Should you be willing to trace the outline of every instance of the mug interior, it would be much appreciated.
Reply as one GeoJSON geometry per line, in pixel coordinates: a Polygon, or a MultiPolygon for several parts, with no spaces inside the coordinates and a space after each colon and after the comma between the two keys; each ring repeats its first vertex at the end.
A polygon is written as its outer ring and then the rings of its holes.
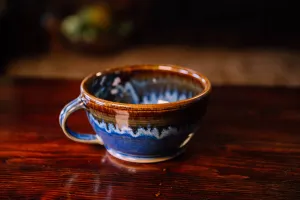
{"type": "Polygon", "coordinates": [[[201,81],[189,74],[183,68],[180,74],[179,71],[148,68],[127,68],[126,67],[113,71],[109,71],[105,73],[98,73],[86,81],[85,86],[88,93],[95,97],[109,101],[122,103],[135,104],[158,104],[175,102],[191,98],[203,92],[204,86],[201,81]]]}

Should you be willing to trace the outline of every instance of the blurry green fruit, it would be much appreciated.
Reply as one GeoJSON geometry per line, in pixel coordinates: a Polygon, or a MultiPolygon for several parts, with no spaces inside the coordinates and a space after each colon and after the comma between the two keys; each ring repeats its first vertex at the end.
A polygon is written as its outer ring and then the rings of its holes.
{"type": "Polygon", "coordinates": [[[91,26],[98,27],[104,29],[110,26],[111,22],[111,14],[106,6],[102,5],[104,6],[93,6],[87,7],[80,11],[79,15],[85,23],[91,26]]]}
{"type": "Polygon", "coordinates": [[[82,24],[81,20],[78,16],[74,15],[72,15],[67,17],[62,21],[61,28],[62,33],[66,35],[70,40],[74,41],[78,41],[80,38],[80,31],[82,24]]]}

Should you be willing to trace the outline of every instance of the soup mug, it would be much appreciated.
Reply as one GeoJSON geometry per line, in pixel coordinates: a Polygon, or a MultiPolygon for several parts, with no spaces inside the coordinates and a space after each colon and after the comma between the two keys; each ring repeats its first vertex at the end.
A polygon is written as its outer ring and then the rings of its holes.
{"type": "Polygon", "coordinates": [[[59,118],[60,126],[67,137],[76,142],[103,144],[107,151],[113,156],[119,159],[131,162],[142,163],[150,163],[164,161],[173,158],[181,153],[185,150],[193,136],[199,128],[201,120],[205,114],[211,90],[211,85],[209,80],[203,75],[193,70],[179,66],[167,65],[136,65],[109,69],[90,75],[82,81],[80,89],[81,91],[79,96],[64,107],[61,112],[59,118]],[[80,109],[84,109],[95,134],[84,134],[71,130],[67,125],[67,119],[71,114],[80,109]]]}

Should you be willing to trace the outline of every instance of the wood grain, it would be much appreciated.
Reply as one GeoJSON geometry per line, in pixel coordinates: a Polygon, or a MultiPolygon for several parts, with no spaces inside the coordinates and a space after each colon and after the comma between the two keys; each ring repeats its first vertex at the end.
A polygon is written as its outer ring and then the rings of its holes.
{"type": "MultiPolygon", "coordinates": [[[[196,135],[186,153],[174,160],[156,164],[132,164],[120,161],[109,156],[103,147],[76,143],[71,141],[64,136],[58,124],[58,114],[64,105],[79,94],[79,81],[73,80],[19,79],[1,78],[0,84],[0,199],[139,199],[243,199],[300,199],[300,88],[234,87],[225,86],[221,87],[214,87],[208,112],[202,124],[202,128],[196,135]]],[[[83,112],[79,112],[70,118],[70,126],[79,131],[92,131],[83,112]]]]}

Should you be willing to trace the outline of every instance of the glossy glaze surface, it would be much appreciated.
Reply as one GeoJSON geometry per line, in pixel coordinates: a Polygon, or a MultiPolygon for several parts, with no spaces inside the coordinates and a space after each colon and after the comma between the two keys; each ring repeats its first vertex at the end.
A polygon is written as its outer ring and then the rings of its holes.
{"type": "Polygon", "coordinates": [[[171,126],[167,124],[158,128],[155,124],[151,124],[147,121],[144,123],[148,123],[148,127],[145,127],[138,123],[138,128],[134,128],[137,130],[133,130],[134,126],[129,124],[120,128],[116,125],[112,123],[106,123],[104,120],[95,118],[92,114],[88,113],[88,117],[91,125],[96,133],[101,139],[104,145],[107,150],[116,154],[122,155],[123,160],[134,162],[147,163],[162,161],[173,158],[185,149],[200,124],[199,125],[195,124],[194,125],[188,124],[183,125],[181,124],[171,126]]]}
{"type": "MultiPolygon", "coordinates": [[[[284,200],[291,199],[295,200],[300,198],[300,136],[299,132],[300,114],[300,88],[289,89],[285,88],[233,87],[214,87],[207,114],[203,121],[198,134],[195,135],[185,153],[176,159],[155,164],[129,164],[110,157],[103,147],[73,142],[63,135],[57,122],[57,118],[62,106],[77,95],[79,81],[16,79],[0,79],[0,86],[0,188],[1,199],[109,199],[117,200],[130,199],[194,199],[251,200],[255,199],[272,200],[284,200]]],[[[72,129],[82,132],[92,132],[88,122],[82,119],[87,115],[82,111],[77,113],[70,117],[69,124],[72,129]]]]}
{"type": "MultiPolygon", "coordinates": [[[[60,123],[65,134],[69,138],[75,141],[89,142],[84,135],[77,133],[64,125],[68,116],[76,110],[85,108],[88,119],[100,141],[111,154],[116,157],[127,161],[143,163],[150,163],[167,160],[173,158],[183,152],[196,132],[199,128],[200,122],[205,114],[211,88],[209,81],[206,77],[192,70],[178,66],[154,65],[136,65],[116,68],[103,71],[89,76],[82,81],[81,88],[81,95],[72,103],[67,104],[63,109],[60,115],[60,123]],[[203,115],[194,115],[195,110],[203,115]]],[[[94,141],[95,135],[88,135],[94,141]]]]}
{"type": "MultiPolygon", "coordinates": [[[[152,111],[175,110],[188,104],[192,104],[206,97],[211,91],[211,85],[209,80],[205,76],[198,72],[181,66],[171,65],[130,65],[106,70],[87,76],[81,83],[82,99],[87,107],[95,108],[108,111],[112,109],[118,109],[132,111],[152,111]],[[149,81],[150,86],[146,87],[149,91],[140,89],[140,93],[144,93],[151,92],[151,88],[157,96],[163,93],[164,97],[168,93],[172,95],[176,87],[177,94],[179,99],[181,94],[187,92],[186,95],[192,98],[182,100],[176,99],[176,101],[165,104],[155,103],[156,104],[143,103],[144,96],[148,96],[141,94],[141,95],[137,93],[137,88],[125,89],[127,82],[133,87],[133,85],[128,81],[135,81],[137,77],[139,80],[139,84],[149,81]],[[127,101],[123,99],[117,98],[117,101],[113,101],[115,97],[106,94],[114,91],[116,85],[120,86],[124,92],[133,91],[137,94],[135,100],[131,99],[127,101]],[[163,92],[159,91],[159,87],[155,84],[153,86],[153,79],[157,78],[166,79],[162,85],[163,92]],[[99,92],[102,86],[104,83],[104,87],[103,91],[99,92]],[[104,81],[107,79],[113,79],[107,83],[104,81]],[[115,80],[117,74],[120,79],[115,80]],[[108,76],[112,76],[112,78],[104,78],[108,76]],[[97,96],[105,97],[103,98],[97,98],[97,96]],[[105,89],[107,84],[109,89],[105,89]],[[133,75],[134,78],[129,78],[133,75]],[[172,83],[167,84],[168,81],[172,83]]],[[[115,94],[121,94],[118,92],[113,92],[115,94]]]]}
{"type": "Polygon", "coordinates": [[[93,96],[110,101],[115,102],[134,104],[156,104],[161,103],[174,102],[187,99],[195,96],[203,91],[203,87],[200,82],[197,82],[193,76],[188,77],[183,68],[182,72],[176,73],[176,71],[168,70],[170,71],[160,70],[158,65],[157,69],[140,69],[134,70],[134,66],[130,69],[123,69],[106,74],[99,73],[90,80],[88,80],[88,90],[93,96]]]}

